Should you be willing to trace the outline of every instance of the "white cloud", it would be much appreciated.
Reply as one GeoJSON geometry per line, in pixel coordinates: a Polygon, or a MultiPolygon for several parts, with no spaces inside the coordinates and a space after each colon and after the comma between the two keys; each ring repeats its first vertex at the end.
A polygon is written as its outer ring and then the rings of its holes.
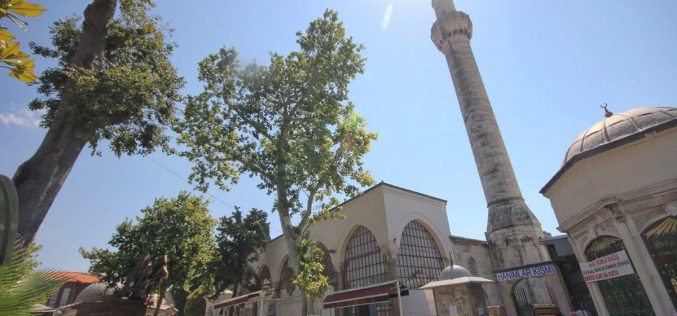
{"type": "Polygon", "coordinates": [[[16,110],[10,113],[0,113],[0,124],[7,125],[13,125],[23,127],[35,128],[39,127],[39,121],[40,123],[42,113],[38,111],[33,111],[26,109],[22,109],[20,110],[16,110]]]}
{"type": "Polygon", "coordinates": [[[388,4],[386,8],[384,14],[381,25],[382,30],[386,30],[388,28],[391,21],[392,14],[393,12],[393,8],[392,4],[388,4]]]}

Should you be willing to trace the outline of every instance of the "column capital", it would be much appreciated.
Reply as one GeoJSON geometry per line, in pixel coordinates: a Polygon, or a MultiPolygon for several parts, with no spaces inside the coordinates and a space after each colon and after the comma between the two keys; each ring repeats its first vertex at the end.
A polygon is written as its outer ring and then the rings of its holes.
{"type": "Polygon", "coordinates": [[[431,39],[439,50],[443,52],[446,46],[456,39],[462,39],[469,40],[472,36],[472,23],[469,16],[465,13],[460,11],[452,11],[454,12],[449,12],[438,18],[433,25],[431,31],[431,39]]]}

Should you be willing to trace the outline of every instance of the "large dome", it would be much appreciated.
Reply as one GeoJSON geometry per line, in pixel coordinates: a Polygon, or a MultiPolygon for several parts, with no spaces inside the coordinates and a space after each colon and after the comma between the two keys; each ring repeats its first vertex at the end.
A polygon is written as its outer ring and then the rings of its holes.
{"type": "Polygon", "coordinates": [[[576,156],[611,143],[618,141],[652,128],[657,127],[672,121],[677,121],[677,108],[667,107],[653,107],[649,108],[635,108],[622,113],[614,114],[593,125],[574,140],[567,151],[563,164],[564,165],[576,156]]]}

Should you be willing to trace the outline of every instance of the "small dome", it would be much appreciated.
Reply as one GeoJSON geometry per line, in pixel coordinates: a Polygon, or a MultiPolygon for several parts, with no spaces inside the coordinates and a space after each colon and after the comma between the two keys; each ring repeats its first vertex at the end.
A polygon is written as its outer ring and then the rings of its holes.
{"type": "MultiPolygon", "coordinates": [[[[93,283],[88,286],[79,293],[74,302],[76,304],[84,303],[93,301],[100,297],[107,295],[112,295],[115,289],[114,287],[109,288],[106,284],[102,283],[93,283]]],[[[120,288],[120,285],[116,286],[120,288]]]]}
{"type": "Polygon", "coordinates": [[[648,129],[677,119],[677,108],[667,107],[652,107],[650,108],[635,108],[622,113],[614,114],[593,125],[574,140],[567,151],[563,164],[564,165],[577,155],[641,132],[648,129]]]}
{"type": "Polygon", "coordinates": [[[471,277],[472,275],[467,269],[459,265],[455,265],[451,266],[448,266],[441,272],[439,276],[439,280],[443,280],[454,279],[462,277],[471,277]]]}

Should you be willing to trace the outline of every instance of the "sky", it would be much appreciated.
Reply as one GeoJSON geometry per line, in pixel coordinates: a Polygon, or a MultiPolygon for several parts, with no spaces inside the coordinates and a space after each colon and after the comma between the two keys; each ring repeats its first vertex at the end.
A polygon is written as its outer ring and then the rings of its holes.
{"type": "MultiPolygon", "coordinates": [[[[350,98],[366,118],[369,129],[380,134],[364,161],[375,179],[447,200],[447,211],[452,234],[484,240],[487,216],[485,200],[444,56],[434,47],[429,34],[435,16],[429,0],[324,0],[250,1],[216,0],[177,1],[159,0],[155,12],[174,32],[171,40],[179,44],[171,60],[187,83],[182,94],[198,94],[202,85],[197,80],[197,62],[224,46],[237,48],[242,62],[268,63],[270,52],[287,53],[297,48],[294,36],[328,8],[335,9],[354,41],[365,44],[366,71],[350,84],[350,98]]],[[[474,24],[472,46],[525,200],[547,231],[558,235],[557,223],[549,201],[538,192],[559,168],[567,148],[575,137],[604,116],[599,104],[606,102],[613,113],[646,106],[677,106],[677,25],[675,1],[611,1],[556,0],[548,1],[456,0],[456,8],[469,14],[474,24]]],[[[103,147],[103,157],[90,156],[90,150],[84,149],[38,232],[36,242],[44,247],[38,256],[44,267],[73,271],[86,271],[90,265],[78,254],[78,248],[106,247],[117,224],[138,215],[141,208],[152,204],[156,197],[176,197],[181,190],[194,191],[186,181],[192,165],[183,158],[158,154],[117,158],[103,147]]],[[[46,132],[36,125],[40,113],[31,113],[25,105],[37,95],[35,89],[7,76],[6,70],[0,69],[0,174],[13,175],[17,167],[35,152],[46,132]]],[[[272,199],[256,188],[256,179],[244,178],[228,192],[212,190],[204,197],[211,199],[210,211],[214,218],[230,214],[234,206],[271,210],[272,199]]],[[[82,14],[88,0],[45,1],[33,0],[49,9],[42,16],[30,19],[27,33],[10,27],[25,46],[29,41],[49,45],[48,28],[57,19],[82,14]]],[[[36,58],[38,72],[56,64],[53,60],[36,58]]],[[[276,214],[271,214],[271,236],[281,234],[276,214]]]]}

